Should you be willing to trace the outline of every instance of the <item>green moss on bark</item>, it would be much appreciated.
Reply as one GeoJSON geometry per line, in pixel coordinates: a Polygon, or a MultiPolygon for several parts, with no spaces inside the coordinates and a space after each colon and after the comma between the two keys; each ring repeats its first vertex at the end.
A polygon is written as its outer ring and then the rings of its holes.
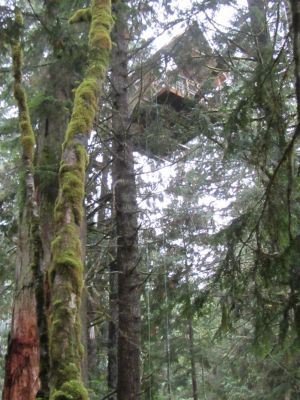
{"type": "Polygon", "coordinates": [[[17,85],[19,85],[19,87],[21,87],[20,83],[21,79],[22,69],[23,59],[23,55],[20,43],[18,42],[20,41],[17,41],[12,44],[12,51],[13,67],[13,71],[15,80],[17,85]]]}
{"type": "Polygon", "coordinates": [[[31,187],[26,186],[26,180],[29,175],[32,181],[33,173],[33,165],[36,141],[35,140],[35,136],[32,128],[26,93],[23,87],[22,79],[23,54],[21,45],[19,40],[20,36],[20,32],[23,26],[23,21],[22,14],[18,11],[16,11],[15,20],[15,30],[14,35],[11,39],[11,44],[13,67],[14,84],[13,89],[18,108],[19,119],[20,137],[21,150],[24,168],[24,170],[20,172],[20,200],[19,204],[21,214],[27,200],[28,201],[32,201],[33,195],[31,187]]]}
{"type": "Polygon", "coordinates": [[[15,24],[17,28],[17,29],[21,29],[23,27],[24,23],[23,17],[21,12],[19,11],[21,10],[17,10],[15,16],[15,24]]]}
{"type": "Polygon", "coordinates": [[[69,19],[69,23],[71,24],[85,22],[90,22],[92,17],[90,8],[85,8],[87,9],[81,9],[76,11],[74,15],[69,19]]]}
{"type": "MultiPolygon", "coordinates": [[[[80,367],[83,350],[81,343],[81,330],[79,310],[83,285],[83,266],[81,248],[80,234],[83,212],[83,203],[85,191],[85,173],[88,161],[86,146],[93,124],[97,109],[102,84],[109,61],[111,45],[110,36],[110,31],[112,27],[111,6],[111,0],[93,0],[90,11],[91,15],[91,23],[89,37],[89,61],[85,76],[75,93],[73,112],[66,133],[63,145],[62,158],[59,173],[59,192],[55,208],[55,220],[57,227],[56,237],[52,244],[52,264],[49,270],[49,277],[51,296],[51,306],[49,320],[50,354],[51,364],[51,391],[50,400],[88,400],[88,394],[81,380],[81,374],[80,367]]],[[[79,10],[71,19],[71,24],[88,18],[88,11],[79,10]]]]}
{"type": "MultiPolygon", "coordinates": [[[[35,136],[32,128],[28,106],[26,94],[21,82],[22,76],[22,69],[23,59],[21,46],[19,41],[15,41],[12,45],[13,71],[14,79],[14,96],[17,102],[19,111],[19,125],[21,133],[21,140],[22,154],[31,167],[33,164],[33,160],[35,148],[35,136]]],[[[16,19],[22,22],[22,16],[17,13],[16,19]]]]}
{"type": "Polygon", "coordinates": [[[58,203],[58,207],[63,211],[64,216],[66,211],[71,209],[75,224],[79,223],[82,219],[83,213],[83,209],[82,204],[84,197],[84,188],[81,182],[82,178],[80,171],[76,170],[65,173],[63,181],[61,197],[61,203],[58,203]]]}
{"type": "Polygon", "coordinates": [[[40,346],[40,339],[38,325],[38,320],[40,265],[40,253],[41,245],[39,229],[39,219],[34,180],[34,166],[35,137],[31,124],[26,94],[22,82],[23,53],[20,43],[20,37],[23,21],[21,13],[17,10],[14,25],[14,32],[11,32],[11,46],[13,65],[14,87],[14,96],[17,102],[22,160],[20,167],[20,187],[22,192],[20,205],[20,211],[18,224],[21,241],[19,245],[20,254],[19,261],[21,268],[19,272],[19,283],[17,287],[18,296],[14,305],[14,314],[12,324],[12,336],[7,356],[7,365],[3,396],[3,398],[35,398],[40,386],[39,378],[40,366],[39,360],[40,346]],[[23,320],[22,315],[25,310],[28,321],[23,320]]]}
{"type": "MultiPolygon", "coordinates": [[[[89,35],[89,63],[86,75],[83,81],[77,89],[75,95],[73,112],[71,120],[67,130],[65,146],[73,139],[75,135],[82,134],[90,135],[97,108],[97,99],[99,96],[103,79],[109,63],[110,51],[112,46],[111,42],[110,33],[112,27],[113,21],[111,13],[111,5],[110,1],[94,0],[91,10],[92,15],[91,24],[89,35]]],[[[75,15],[71,20],[77,15],[75,15]]]]}
{"type": "MultiPolygon", "coordinates": [[[[81,253],[81,243],[79,237],[79,228],[72,224],[65,224],[60,230],[59,235],[57,235],[55,239],[52,243],[52,254],[54,262],[53,264],[62,264],[66,263],[66,259],[70,259],[70,267],[74,267],[78,269],[82,268],[81,253]],[[71,260],[74,259],[74,261],[71,260]]],[[[49,281],[52,282],[53,278],[49,281]]]]}
{"type": "Polygon", "coordinates": [[[81,381],[76,380],[72,380],[68,382],[67,382],[62,386],[60,390],[54,392],[50,400],[88,400],[88,393],[81,381]]]}
{"type": "Polygon", "coordinates": [[[48,208],[47,204],[55,202],[57,196],[58,180],[58,176],[59,164],[58,155],[50,149],[50,147],[46,144],[44,148],[41,152],[39,158],[38,166],[35,167],[35,178],[40,191],[44,197],[47,201],[42,204],[44,208],[48,208]]]}

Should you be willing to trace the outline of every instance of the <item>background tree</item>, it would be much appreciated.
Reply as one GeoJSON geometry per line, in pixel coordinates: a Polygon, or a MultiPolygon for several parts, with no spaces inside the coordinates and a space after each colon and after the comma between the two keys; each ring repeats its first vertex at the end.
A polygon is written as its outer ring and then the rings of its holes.
{"type": "MultiPolygon", "coordinates": [[[[299,392],[297,332],[298,186],[297,103],[294,87],[294,65],[286,2],[249,1],[246,5],[237,5],[230,29],[217,23],[219,10],[224,11],[231,2],[192,2],[185,8],[163,1],[161,32],[180,21],[188,30],[158,51],[151,51],[152,39],[144,40],[144,23],[160,20],[152,11],[153,3],[118,3],[116,15],[121,14],[117,23],[113,64],[101,103],[102,113],[88,145],[91,161],[87,177],[86,195],[87,225],[86,260],[87,306],[89,341],[89,385],[92,397],[115,397],[116,375],[106,383],[106,364],[115,372],[110,342],[116,327],[115,286],[116,269],[124,265],[120,255],[124,249],[131,250],[135,294],[129,290],[132,303],[136,305],[141,292],[141,342],[138,334],[130,343],[136,351],[132,369],[139,389],[128,389],[128,395],[148,399],[202,398],[212,399],[297,398],[299,392]],[[181,109],[159,102],[157,93],[147,98],[143,90],[153,79],[163,86],[167,77],[178,78],[175,65],[184,66],[185,62],[203,68],[202,88],[195,98],[186,98],[181,109]],[[189,32],[198,32],[202,48],[200,52],[190,52],[186,39],[189,32]],[[133,170],[132,149],[140,151],[134,153],[136,166],[133,170]],[[130,185],[119,185],[119,179],[130,181],[130,185]],[[139,254],[137,248],[137,228],[139,224],[139,254]],[[128,224],[132,230],[125,244],[128,224]],[[108,172],[110,164],[114,164],[113,173],[108,172]]],[[[41,234],[45,256],[40,255],[46,268],[50,257],[48,234],[53,235],[55,224],[50,226],[45,217],[53,204],[50,191],[43,186],[49,177],[49,187],[56,187],[62,126],[69,117],[74,78],[81,80],[86,61],[86,23],[74,41],[76,27],[66,29],[67,2],[49,4],[45,8],[40,5],[26,10],[26,20],[31,28],[24,35],[25,48],[31,49],[25,60],[25,77],[29,92],[32,121],[38,133],[37,162],[34,173],[43,227],[41,234]],[[32,74],[35,57],[44,52],[50,65],[38,67],[39,74],[32,74]],[[31,45],[34,34],[44,38],[41,48],[31,45]],[[55,160],[44,160],[48,148],[54,149],[55,160]]],[[[3,172],[6,184],[1,207],[6,212],[1,229],[4,253],[14,241],[16,209],[12,201],[16,179],[3,172]]],[[[128,371],[128,359],[119,352],[119,388],[128,371]],[[126,374],[120,372],[126,366],[126,374]]],[[[12,119],[5,122],[7,132],[14,132],[12,119]]],[[[1,152],[11,161],[9,153],[1,141],[1,152]]],[[[126,341],[129,337],[121,328],[117,332],[126,341]]],[[[7,56],[2,52],[3,69],[7,67],[7,56]]],[[[7,107],[9,89],[2,91],[7,107]]],[[[80,19],[88,19],[88,13],[82,12],[80,19]]],[[[125,288],[133,284],[128,276],[125,288]]],[[[3,282],[9,285],[10,277],[3,282]]]]}

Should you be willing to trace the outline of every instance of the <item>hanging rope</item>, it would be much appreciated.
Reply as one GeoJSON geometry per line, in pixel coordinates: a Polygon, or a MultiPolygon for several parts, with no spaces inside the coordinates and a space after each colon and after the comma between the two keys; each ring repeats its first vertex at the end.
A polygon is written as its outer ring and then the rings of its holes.
{"type": "MultiPolygon", "coordinates": [[[[152,400],[152,384],[151,363],[151,318],[150,299],[150,277],[146,286],[147,311],[148,332],[148,363],[149,383],[149,400],[152,400]]],[[[148,246],[147,244],[146,253],[146,259],[147,271],[149,278],[151,272],[151,268],[149,262],[149,253],[148,246]]]]}
{"type": "MultiPolygon", "coordinates": [[[[165,294],[166,316],[166,344],[167,366],[167,381],[168,395],[168,399],[170,400],[172,399],[171,380],[171,370],[170,366],[171,362],[170,357],[170,335],[169,316],[169,312],[168,291],[167,285],[168,279],[168,273],[165,261],[165,257],[163,258],[164,276],[164,286],[165,294]]],[[[163,233],[163,247],[165,247],[165,237],[163,233]]]]}

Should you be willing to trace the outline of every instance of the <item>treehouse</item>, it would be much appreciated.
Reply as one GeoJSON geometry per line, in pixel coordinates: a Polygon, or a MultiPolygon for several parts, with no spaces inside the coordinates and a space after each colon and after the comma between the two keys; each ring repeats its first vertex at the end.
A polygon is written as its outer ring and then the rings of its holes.
{"type": "Polygon", "coordinates": [[[226,77],[221,57],[214,53],[197,23],[193,23],[184,33],[176,37],[169,43],[163,47],[148,60],[140,65],[131,77],[130,90],[130,106],[131,110],[135,144],[138,149],[149,154],[167,155],[175,151],[179,144],[183,145],[195,137],[195,131],[182,128],[179,137],[175,127],[179,119],[196,108],[204,110],[208,108],[216,107],[216,95],[226,77]]]}

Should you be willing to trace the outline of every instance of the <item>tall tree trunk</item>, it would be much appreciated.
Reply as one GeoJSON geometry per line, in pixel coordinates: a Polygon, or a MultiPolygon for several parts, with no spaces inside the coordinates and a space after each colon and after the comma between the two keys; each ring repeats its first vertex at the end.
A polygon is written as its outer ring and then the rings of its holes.
{"type": "Polygon", "coordinates": [[[186,267],[185,274],[185,278],[187,290],[187,300],[188,304],[187,316],[188,314],[187,321],[188,328],[189,348],[191,368],[191,375],[193,394],[193,400],[198,400],[197,374],[196,368],[195,355],[194,337],[193,322],[191,307],[190,291],[189,272],[190,269],[187,262],[187,257],[185,261],[186,267]]]}
{"type": "MultiPolygon", "coordinates": [[[[117,356],[118,330],[118,275],[116,259],[116,233],[113,224],[110,224],[110,227],[109,256],[110,261],[108,266],[109,270],[109,318],[108,325],[107,348],[107,382],[108,390],[111,394],[108,398],[108,400],[117,400],[117,375],[118,377],[117,356]]],[[[103,146],[103,162],[104,168],[101,181],[101,198],[108,198],[110,190],[108,183],[108,177],[110,169],[109,166],[109,150],[103,146]]],[[[99,229],[107,217],[106,212],[107,210],[104,203],[103,207],[98,215],[99,229]]],[[[111,211],[111,215],[110,219],[114,221],[114,211],[111,198],[109,204],[111,211]]]]}
{"type": "MultiPolygon", "coordinates": [[[[291,1],[292,20],[293,36],[293,41],[295,68],[296,90],[297,111],[297,115],[298,119],[296,130],[293,143],[297,140],[299,141],[300,133],[300,5],[299,1],[291,1]]],[[[300,339],[300,279],[298,266],[294,266],[291,275],[290,284],[291,288],[291,292],[293,295],[293,300],[294,318],[296,330],[298,338],[299,343],[300,339]]]]}
{"type": "MultiPolygon", "coordinates": [[[[300,6],[299,1],[294,1],[290,0],[292,15],[292,25],[293,31],[294,47],[293,45],[294,50],[295,70],[296,86],[296,90],[297,108],[299,129],[300,131],[300,6]]],[[[300,134],[298,131],[298,135],[300,134]]]]}
{"type": "Polygon", "coordinates": [[[172,400],[171,379],[171,358],[170,335],[170,326],[169,305],[168,282],[169,277],[168,270],[165,262],[164,264],[164,283],[165,305],[165,348],[166,366],[167,372],[166,376],[167,396],[168,400],[172,400]]]}
{"type": "MultiPolygon", "coordinates": [[[[69,117],[68,113],[65,109],[66,102],[72,100],[72,78],[74,74],[74,67],[67,63],[65,54],[60,52],[60,42],[48,37],[49,44],[52,49],[52,56],[54,60],[46,71],[49,78],[44,86],[45,96],[56,99],[56,107],[44,105],[42,114],[38,119],[39,130],[37,137],[36,172],[35,178],[40,220],[41,251],[40,270],[38,282],[39,293],[38,304],[38,320],[40,335],[40,376],[41,386],[38,394],[38,398],[49,399],[49,359],[47,318],[49,303],[49,285],[47,279],[47,272],[51,262],[51,244],[55,236],[54,208],[55,200],[58,194],[58,174],[61,155],[61,148],[69,117]]],[[[57,36],[61,36],[65,27],[61,25],[59,3],[53,0],[44,0],[45,8],[44,21],[47,25],[57,36]]]]}
{"type": "Polygon", "coordinates": [[[138,268],[138,233],[136,189],[133,154],[129,131],[128,88],[128,4],[124,1],[118,1],[116,5],[116,22],[113,37],[115,45],[112,55],[113,114],[112,120],[113,138],[113,200],[115,212],[117,244],[117,268],[119,272],[118,296],[119,312],[118,364],[118,383],[117,396],[118,400],[136,400],[140,398],[140,282],[138,268]]]}
{"type": "Polygon", "coordinates": [[[110,289],[109,298],[109,312],[108,339],[108,374],[107,379],[109,392],[113,393],[109,398],[109,400],[116,400],[117,396],[115,392],[117,390],[118,374],[117,345],[118,347],[118,274],[117,265],[116,261],[111,261],[109,269],[109,285],[110,289]]]}
{"type": "Polygon", "coordinates": [[[193,398],[194,400],[198,400],[198,392],[197,381],[196,368],[195,357],[194,338],[194,334],[192,320],[189,314],[188,321],[188,326],[189,346],[190,357],[191,367],[191,374],[192,382],[193,394],[193,398]]]}
{"type": "Polygon", "coordinates": [[[3,391],[3,400],[34,400],[40,386],[39,377],[39,335],[37,319],[35,278],[39,267],[39,246],[38,217],[34,179],[33,163],[35,144],[35,137],[31,125],[26,95],[22,85],[22,52],[19,40],[19,36],[22,25],[22,16],[17,11],[15,24],[16,32],[16,38],[12,43],[12,47],[14,82],[14,93],[18,106],[21,136],[23,185],[23,196],[19,221],[18,250],[16,276],[16,289],[11,329],[8,346],[5,369],[5,379],[3,391]]]}
{"type": "MultiPolygon", "coordinates": [[[[66,399],[83,400],[88,399],[88,394],[83,384],[81,374],[82,351],[81,338],[80,307],[83,283],[83,271],[81,233],[85,180],[85,174],[87,163],[87,155],[86,148],[88,139],[92,129],[102,85],[108,65],[111,46],[110,33],[112,22],[110,0],[93,0],[91,8],[87,13],[91,18],[91,25],[89,35],[89,56],[87,69],[84,79],[77,89],[75,95],[73,113],[66,132],[59,175],[59,192],[55,209],[56,234],[55,239],[52,243],[52,263],[49,271],[50,293],[49,337],[50,349],[50,400],[66,399]]],[[[74,23],[81,20],[82,9],[71,18],[70,22],[74,23]]]]}
{"type": "Polygon", "coordinates": [[[194,333],[193,324],[193,317],[191,297],[190,282],[190,276],[191,266],[188,261],[188,245],[187,245],[184,233],[182,239],[183,242],[185,259],[184,258],[184,263],[185,267],[184,274],[186,287],[187,307],[187,328],[189,341],[188,344],[190,356],[191,372],[191,377],[193,393],[193,400],[198,400],[198,394],[197,375],[195,357],[194,333]]]}
{"type": "Polygon", "coordinates": [[[32,244],[30,215],[26,206],[19,219],[18,249],[17,261],[16,286],[12,319],[12,324],[9,338],[5,369],[5,380],[3,390],[3,400],[35,400],[39,387],[39,334],[37,321],[36,298],[32,260],[31,242],[32,244]]]}
{"type": "MultiPolygon", "coordinates": [[[[299,143],[300,131],[300,2],[296,0],[290,0],[292,19],[293,41],[293,45],[295,68],[295,75],[296,87],[295,91],[297,104],[297,125],[291,144],[291,152],[295,146],[295,143],[299,143]]],[[[294,323],[297,336],[297,341],[299,345],[300,339],[300,279],[298,263],[296,263],[292,268],[290,275],[290,284],[292,301],[292,305],[294,313],[294,323]]],[[[299,395],[298,387],[286,394],[286,399],[295,398],[299,395]]],[[[294,369],[299,372],[299,360],[296,360],[294,369]]],[[[296,246],[298,255],[299,253],[299,246],[297,242],[296,246]]]]}

